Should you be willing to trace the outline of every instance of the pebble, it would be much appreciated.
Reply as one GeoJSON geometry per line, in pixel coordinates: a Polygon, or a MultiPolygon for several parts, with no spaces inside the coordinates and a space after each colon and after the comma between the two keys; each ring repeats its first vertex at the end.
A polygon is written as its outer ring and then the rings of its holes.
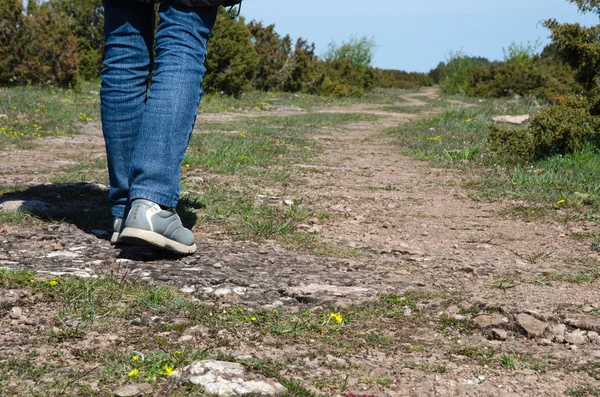
{"type": "Polygon", "coordinates": [[[489,335],[491,339],[502,341],[506,341],[508,339],[508,335],[507,331],[501,329],[497,329],[495,328],[490,331],[489,335]]]}
{"type": "Polygon", "coordinates": [[[223,263],[221,262],[217,262],[212,265],[213,268],[217,268],[219,269],[223,267],[223,263]]]}
{"type": "Polygon", "coordinates": [[[10,309],[9,315],[11,319],[19,319],[22,315],[22,309],[19,307],[14,306],[11,310],[10,309]]]}
{"type": "Polygon", "coordinates": [[[565,341],[570,344],[573,345],[580,345],[584,344],[588,341],[586,332],[581,330],[576,330],[574,331],[566,334],[565,337],[565,341]]]}

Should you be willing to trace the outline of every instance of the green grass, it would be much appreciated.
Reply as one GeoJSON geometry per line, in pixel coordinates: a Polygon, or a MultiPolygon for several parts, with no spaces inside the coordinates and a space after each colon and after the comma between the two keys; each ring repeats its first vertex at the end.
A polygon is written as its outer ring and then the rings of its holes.
{"type": "Polygon", "coordinates": [[[531,99],[511,100],[490,100],[480,103],[461,97],[460,99],[471,103],[471,107],[461,107],[450,104],[446,111],[441,115],[422,119],[388,130],[385,135],[394,137],[403,153],[431,162],[434,166],[468,169],[472,176],[463,186],[469,188],[471,197],[476,200],[491,201],[510,199],[530,201],[534,206],[533,210],[526,214],[528,221],[548,215],[544,210],[570,209],[591,221],[600,218],[600,151],[589,147],[572,154],[551,156],[532,165],[513,165],[499,153],[490,153],[488,141],[489,132],[488,127],[493,116],[504,114],[534,114],[540,107],[531,99]],[[535,203],[541,204],[535,209],[535,203]]]}
{"type": "Polygon", "coordinates": [[[352,122],[377,120],[376,116],[360,114],[342,114],[307,114],[285,117],[252,118],[247,120],[223,123],[214,123],[198,126],[206,132],[193,134],[184,163],[188,167],[233,174],[268,176],[271,172],[266,168],[275,166],[284,167],[295,162],[311,162],[320,151],[311,135],[325,127],[337,127],[352,122]]]}
{"type": "Polygon", "coordinates": [[[79,91],[59,89],[23,87],[5,88],[0,91],[0,113],[7,116],[0,119],[0,147],[10,144],[16,144],[27,149],[38,138],[49,136],[68,135],[80,132],[79,124],[99,120],[99,98],[97,93],[99,88],[98,83],[84,83],[79,91]]]}
{"type": "Polygon", "coordinates": [[[566,396],[579,397],[596,397],[600,396],[600,388],[596,386],[588,385],[579,385],[572,388],[568,388],[565,392],[566,396]]]}

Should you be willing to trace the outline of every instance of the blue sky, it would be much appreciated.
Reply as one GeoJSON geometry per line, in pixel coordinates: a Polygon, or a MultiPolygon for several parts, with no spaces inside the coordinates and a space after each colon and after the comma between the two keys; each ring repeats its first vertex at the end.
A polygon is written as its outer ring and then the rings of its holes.
{"type": "Polygon", "coordinates": [[[576,7],[563,0],[431,0],[423,2],[395,0],[364,1],[352,0],[305,0],[299,1],[283,0],[244,0],[242,14],[248,21],[253,19],[276,25],[276,31],[282,35],[289,34],[294,38],[302,37],[316,44],[318,55],[322,54],[330,42],[340,43],[353,35],[373,37],[378,45],[374,61],[376,67],[425,72],[436,66],[438,62],[444,60],[449,51],[461,50],[469,55],[500,59],[504,56],[502,49],[514,42],[534,42],[540,38],[544,44],[548,42],[548,32],[539,22],[550,17],[563,22],[577,22],[587,25],[600,23],[597,15],[580,15],[576,7]]]}

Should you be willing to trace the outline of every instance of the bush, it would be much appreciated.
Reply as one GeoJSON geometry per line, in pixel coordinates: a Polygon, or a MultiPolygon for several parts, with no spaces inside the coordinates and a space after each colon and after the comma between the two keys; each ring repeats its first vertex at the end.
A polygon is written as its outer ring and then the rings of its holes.
{"type": "Polygon", "coordinates": [[[319,61],[315,54],[315,46],[313,42],[310,46],[306,40],[299,38],[296,43],[294,51],[287,60],[281,72],[281,83],[280,88],[284,91],[291,92],[304,91],[313,94],[318,93],[322,85],[324,77],[324,73],[319,68],[319,61]]]}
{"type": "Polygon", "coordinates": [[[208,44],[208,55],[205,62],[206,70],[203,87],[208,92],[219,92],[236,97],[240,97],[242,93],[250,84],[255,74],[259,62],[258,55],[251,42],[251,34],[249,28],[245,25],[243,17],[236,20],[230,18],[224,9],[220,8],[215,26],[208,44]]]}
{"type": "Polygon", "coordinates": [[[442,77],[439,82],[442,93],[449,95],[464,93],[467,87],[468,81],[468,73],[472,64],[467,56],[460,52],[455,53],[451,53],[447,62],[443,70],[442,77]]]}
{"type": "Polygon", "coordinates": [[[496,98],[509,97],[516,95],[524,96],[531,95],[542,98],[547,99],[560,94],[565,94],[570,91],[574,83],[574,73],[569,66],[558,63],[543,63],[537,56],[531,63],[524,65],[504,63],[496,63],[488,67],[479,67],[471,68],[468,72],[468,83],[465,91],[469,96],[478,97],[492,97],[496,98]]]}
{"type": "Polygon", "coordinates": [[[274,31],[275,25],[270,25],[265,27],[259,22],[252,21],[248,26],[251,35],[251,39],[253,46],[259,57],[256,73],[253,80],[252,85],[259,90],[268,91],[282,85],[282,70],[286,64],[291,53],[291,39],[289,34],[282,38],[274,31]]]}
{"type": "Polygon", "coordinates": [[[20,0],[0,0],[0,84],[5,85],[16,83],[15,70],[21,61],[20,52],[20,41],[18,37],[23,26],[23,9],[20,0]]]}
{"type": "Polygon", "coordinates": [[[359,38],[353,37],[347,42],[343,42],[339,47],[334,43],[330,44],[328,50],[324,56],[325,61],[320,64],[320,69],[324,69],[323,76],[323,81],[319,91],[320,94],[337,96],[339,97],[348,96],[359,97],[363,95],[366,90],[371,90],[376,85],[378,77],[376,71],[370,65],[374,56],[375,42],[371,39],[365,37],[359,38]]]}
{"type": "Polygon", "coordinates": [[[559,97],[555,105],[545,109],[536,115],[526,129],[510,129],[491,126],[490,142],[492,150],[510,159],[521,162],[530,161],[558,154],[572,153],[578,151],[587,146],[597,147],[600,142],[600,117],[591,113],[593,105],[585,96],[570,96],[559,97]]]}
{"type": "Polygon", "coordinates": [[[394,70],[376,69],[378,77],[378,81],[377,86],[384,88],[414,89],[426,86],[432,86],[434,82],[431,77],[423,73],[412,72],[410,73],[399,70],[394,70]]]}
{"type": "Polygon", "coordinates": [[[14,68],[13,72],[16,79],[13,83],[35,85],[55,85],[65,87],[73,87],[77,85],[79,61],[76,53],[77,45],[76,39],[71,32],[66,18],[51,8],[47,3],[39,7],[29,7],[30,12],[24,17],[22,26],[18,29],[15,41],[19,43],[19,65],[14,68]]]}
{"type": "Polygon", "coordinates": [[[377,75],[374,69],[370,68],[358,68],[349,60],[339,60],[332,62],[325,62],[323,65],[325,69],[324,78],[319,93],[321,94],[342,97],[361,97],[365,91],[370,90],[375,86],[377,79],[377,75]]]}
{"type": "MultiPolygon", "coordinates": [[[[80,0],[76,1],[68,0],[50,0],[49,3],[54,10],[67,18],[69,29],[77,39],[77,55],[80,62],[79,69],[79,73],[81,77],[87,80],[93,80],[98,79],[101,70],[103,66],[104,44],[104,35],[103,31],[104,23],[104,11],[102,5],[102,0],[80,0]]],[[[30,0],[29,3],[35,2],[30,0]]]]}

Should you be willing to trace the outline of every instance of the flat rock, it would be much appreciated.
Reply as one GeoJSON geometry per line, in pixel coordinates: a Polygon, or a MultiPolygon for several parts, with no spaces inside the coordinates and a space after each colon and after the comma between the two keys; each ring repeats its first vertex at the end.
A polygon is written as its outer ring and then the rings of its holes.
{"type": "Polygon", "coordinates": [[[208,394],[216,394],[222,396],[240,396],[249,394],[266,395],[272,396],[282,394],[288,390],[276,381],[268,379],[261,375],[255,374],[248,374],[242,365],[237,363],[209,360],[195,362],[183,369],[181,373],[174,373],[173,376],[178,376],[185,382],[193,384],[202,387],[208,394]]]}
{"type": "Polygon", "coordinates": [[[512,124],[521,125],[525,123],[531,119],[531,115],[525,114],[527,115],[518,115],[514,116],[510,115],[506,115],[494,117],[493,116],[492,120],[499,123],[508,123],[512,124]]]}
{"type": "Polygon", "coordinates": [[[506,330],[494,328],[490,331],[489,336],[490,338],[494,340],[505,341],[508,339],[508,334],[506,330]]]}
{"type": "Polygon", "coordinates": [[[565,342],[566,342],[573,345],[579,345],[586,344],[588,341],[587,335],[586,331],[579,330],[575,330],[575,331],[565,334],[565,342]]]}
{"type": "Polygon", "coordinates": [[[0,209],[8,212],[29,211],[47,211],[49,208],[49,204],[45,202],[38,200],[5,200],[0,203],[0,209]]]}
{"type": "Polygon", "coordinates": [[[478,328],[485,329],[492,328],[496,328],[496,329],[505,327],[509,322],[508,318],[500,314],[491,314],[489,315],[481,315],[476,317],[472,320],[478,328]]]}
{"type": "Polygon", "coordinates": [[[134,384],[129,384],[124,386],[117,389],[113,392],[115,396],[120,397],[134,397],[138,396],[142,393],[138,386],[134,384]]]}
{"type": "Polygon", "coordinates": [[[591,331],[600,332],[600,316],[592,315],[573,314],[566,316],[565,323],[571,326],[581,329],[591,331]]]}
{"type": "Polygon", "coordinates": [[[518,315],[517,314],[516,319],[517,323],[525,332],[528,337],[533,338],[542,336],[548,327],[548,324],[542,321],[538,320],[529,314],[522,313],[518,315]]]}

